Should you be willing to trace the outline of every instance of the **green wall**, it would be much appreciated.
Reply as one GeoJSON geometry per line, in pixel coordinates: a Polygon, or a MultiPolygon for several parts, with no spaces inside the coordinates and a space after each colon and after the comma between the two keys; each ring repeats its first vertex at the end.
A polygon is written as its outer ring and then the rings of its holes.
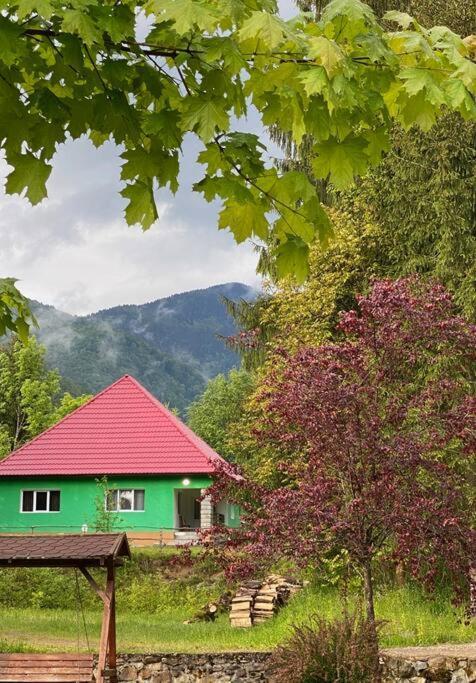
{"type": "MultiPolygon", "coordinates": [[[[102,492],[94,478],[82,478],[78,477],[62,478],[27,477],[17,478],[0,478],[0,532],[42,531],[47,532],[78,532],[85,523],[93,531],[96,515],[96,501],[102,492]],[[22,489],[59,489],[61,493],[60,512],[26,513],[20,512],[20,499],[22,489]]],[[[110,488],[133,488],[145,490],[145,511],[122,511],[117,513],[119,522],[114,529],[145,531],[165,529],[173,529],[175,525],[175,489],[207,488],[211,482],[207,476],[181,475],[183,476],[157,477],[110,476],[107,483],[110,488]],[[188,486],[183,485],[183,478],[191,480],[188,486]]],[[[236,508],[233,520],[228,513],[226,522],[233,526],[238,524],[236,508]]]]}

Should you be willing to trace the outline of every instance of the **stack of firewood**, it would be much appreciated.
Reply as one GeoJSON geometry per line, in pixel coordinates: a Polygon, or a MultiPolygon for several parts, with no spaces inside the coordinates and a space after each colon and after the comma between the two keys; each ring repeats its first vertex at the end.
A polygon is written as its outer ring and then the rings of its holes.
{"type": "Polygon", "coordinates": [[[263,582],[248,582],[240,587],[231,603],[230,622],[233,627],[250,627],[254,624],[262,623],[275,615],[279,608],[286,604],[290,597],[296,593],[303,586],[302,582],[286,579],[277,575],[271,575],[263,582]]]}
{"type": "Polygon", "coordinates": [[[248,581],[240,587],[231,601],[230,622],[232,627],[251,627],[253,624],[253,607],[255,598],[261,585],[261,581],[248,581]]]}

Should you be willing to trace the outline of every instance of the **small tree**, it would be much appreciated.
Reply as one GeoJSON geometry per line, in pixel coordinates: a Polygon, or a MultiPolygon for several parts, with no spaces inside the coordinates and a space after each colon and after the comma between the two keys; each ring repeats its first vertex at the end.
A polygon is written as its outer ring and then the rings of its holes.
{"type": "Polygon", "coordinates": [[[98,488],[98,493],[94,500],[95,510],[95,516],[92,525],[97,532],[111,532],[122,524],[122,519],[118,516],[116,511],[110,510],[108,504],[112,490],[109,485],[108,477],[104,476],[95,480],[98,488]]]}
{"type": "Polygon", "coordinates": [[[317,564],[330,554],[345,553],[362,575],[368,619],[375,624],[372,566],[377,554],[394,557],[431,586],[441,568],[450,575],[457,590],[467,584],[468,563],[476,538],[470,524],[470,504],[466,496],[468,477],[474,470],[474,441],[476,430],[476,404],[471,383],[475,365],[476,327],[453,314],[451,298],[442,287],[412,279],[376,282],[369,296],[358,298],[359,310],[344,314],[340,324],[342,342],[303,349],[293,356],[284,354],[285,365],[271,377],[260,399],[266,404],[267,418],[258,437],[288,455],[279,462],[286,483],[273,491],[230,476],[230,467],[216,482],[213,493],[243,503],[243,527],[225,549],[238,542],[241,553],[237,562],[228,566],[233,571],[245,571],[281,556],[317,564]]]}

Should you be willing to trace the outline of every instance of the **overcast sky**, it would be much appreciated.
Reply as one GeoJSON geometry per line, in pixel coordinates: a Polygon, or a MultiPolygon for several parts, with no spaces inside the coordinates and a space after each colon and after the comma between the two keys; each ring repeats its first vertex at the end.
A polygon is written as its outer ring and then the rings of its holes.
{"type": "MultiPolygon", "coordinates": [[[[14,276],[20,279],[20,288],[28,296],[71,313],[81,314],[124,303],[142,303],[174,293],[225,282],[238,281],[254,285],[260,284],[255,272],[256,256],[250,244],[237,246],[228,232],[217,230],[217,209],[191,191],[191,184],[199,177],[199,170],[192,162],[198,150],[197,144],[191,137],[187,142],[179,192],[174,198],[166,192],[159,196],[159,221],[147,232],[128,227],[122,217],[124,203],[119,194],[120,161],[117,148],[109,144],[97,150],[86,140],[67,143],[60,148],[54,160],[53,171],[48,184],[48,198],[33,208],[24,198],[7,196],[0,189],[0,276],[14,276]]],[[[292,0],[282,0],[282,16],[292,15],[292,0]]],[[[0,177],[3,181],[9,169],[0,160],[0,177]]],[[[258,132],[259,124],[251,118],[245,125],[258,132]]]]}

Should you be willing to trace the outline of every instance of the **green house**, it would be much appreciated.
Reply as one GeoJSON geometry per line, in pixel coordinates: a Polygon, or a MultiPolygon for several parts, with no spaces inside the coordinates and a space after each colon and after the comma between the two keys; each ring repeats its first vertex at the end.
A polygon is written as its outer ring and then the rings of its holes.
{"type": "Polygon", "coordinates": [[[198,529],[208,528],[217,522],[238,526],[238,508],[225,502],[214,505],[204,493],[217,466],[222,460],[216,452],[194,433],[133,378],[126,375],[107,388],[81,407],[0,462],[0,533],[94,531],[105,527],[127,531],[130,539],[137,545],[161,542],[170,543],[194,540],[198,529]]]}

